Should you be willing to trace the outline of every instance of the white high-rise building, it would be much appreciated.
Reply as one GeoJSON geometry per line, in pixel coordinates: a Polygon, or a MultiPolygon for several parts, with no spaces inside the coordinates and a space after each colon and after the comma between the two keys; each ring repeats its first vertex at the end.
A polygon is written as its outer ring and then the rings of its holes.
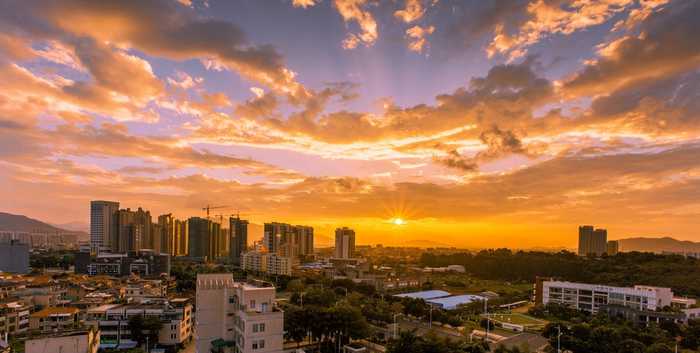
{"type": "Polygon", "coordinates": [[[112,242],[116,240],[116,213],[119,209],[119,203],[117,202],[96,200],[97,201],[91,201],[90,218],[90,247],[91,251],[97,253],[103,250],[111,249],[112,242]]]}
{"type": "Polygon", "coordinates": [[[335,232],[335,257],[345,259],[349,258],[353,258],[355,253],[355,231],[346,227],[342,228],[337,228],[335,232]]]}
{"type": "Polygon", "coordinates": [[[243,353],[281,353],[283,349],[283,312],[275,306],[275,287],[263,282],[253,284],[234,281],[231,273],[226,274],[198,274],[197,279],[196,298],[197,308],[195,328],[195,348],[197,353],[209,353],[214,348],[226,353],[238,352],[243,353]]]}

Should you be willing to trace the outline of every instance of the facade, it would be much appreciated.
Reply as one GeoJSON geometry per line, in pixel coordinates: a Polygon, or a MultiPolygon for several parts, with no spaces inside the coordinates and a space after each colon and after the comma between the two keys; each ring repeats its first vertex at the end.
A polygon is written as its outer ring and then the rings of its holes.
{"type": "Polygon", "coordinates": [[[110,249],[114,246],[113,243],[117,236],[116,219],[116,214],[119,209],[119,202],[97,200],[90,203],[90,238],[91,252],[96,253],[101,251],[110,249]]]}
{"type": "Polygon", "coordinates": [[[187,238],[188,232],[187,221],[182,221],[175,218],[170,214],[159,215],[158,220],[160,239],[160,250],[155,250],[160,252],[169,254],[172,256],[186,256],[188,251],[187,248],[187,238]]]}
{"type": "Polygon", "coordinates": [[[158,276],[163,273],[170,274],[170,254],[156,253],[147,249],[143,251],[117,254],[103,253],[93,257],[80,252],[76,256],[76,261],[75,272],[92,275],[126,276],[132,273],[137,273],[142,276],[158,276]]]}
{"type": "Polygon", "coordinates": [[[298,225],[293,225],[282,223],[273,222],[264,224],[264,231],[263,244],[270,253],[275,253],[281,256],[293,258],[313,254],[314,248],[314,242],[313,227],[298,225]]]}
{"type": "Polygon", "coordinates": [[[30,338],[25,341],[24,353],[45,353],[49,352],[64,353],[97,353],[100,345],[100,333],[92,328],[87,330],[62,331],[47,335],[43,335],[37,338],[30,338]]]}
{"type": "Polygon", "coordinates": [[[20,243],[17,241],[13,240],[6,243],[0,243],[0,271],[21,274],[26,274],[30,272],[29,259],[29,245],[20,243]]]}
{"type": "Polygon", "coordinates": [[[335,257],[345,259],[349,258],[353,258],[355,254],[355,231],[346,227],[342,228],[337,228],[335,232],[335,257]]]}
{"type": "Polygon", "coordinates": [[[607,247],[606,252],[608,256],[614,256],[618,254],[619,252],[619,242],[616,240],[612,240],[607,242],[607,247]]]}
{"type": "Polygon", "coordinates": [[[590,225],[579,226],[579,233],[578,254],[581,256],[601,256],[607,252],[607,230],[603,229],[597,229],[590,225]]]}
{"type": "Polygon", "coordinates": [[[139,208],[135,212],[128,208],[117,211],[118,239],[116,245],[112,247],[112,252],[121,253],[132,251],[139,251],[145,249],[154,249],[154,245],[159,245],[154,243],[152,234],[154,230],[151,217],[150,212],[139,208]]]}
{"type": "Polygon", "coordinates": [[[78,316],[79,312],[79,308],[69,307],[47,307],[30,315],[29,322],[29,329],[43,332],[58,331],[65,331],[76,327],[79,322],[78,316]]]}
{"type": "Polygon", "coordinates": [[[161,321],[162,325],[158,335],[158,344],[168,346],[180,345],[191,339],[193,331],[193,323],[192,306],[189,299],[174,299],[167,302],[155,304],[110,304],[88,309],[85,318],[86,325],[97,328],[101,333],[101,339],[100,348],[133,347],[137,344],[132,338],[128,327],[129,319],[134,316],[153,317],[157,318],[161,321]]]}
{"type": "Polygon", "coordinates": [[[271,274],[276,275],[284,275],[291,276],[292,272],[292,259],[263,251],[256,250],[246,252],[241,255],[241,268],[246,270],[271,274]]]}
{"type": "Polygon", "coordinates": [[[229,218],[229,241],[230,245],[229,252],[229,259],[235,264],[240,264],[241,254],[247,251],[248,233],[248,221],[240,219],[238,216],[236,218],[232,217],[229,218]]]}
{"type": "Polygon", "coordinates": [[[174,243],[176,247],[174,250],[175,256],[188,256],[188,238],[189,240],[188,231],[188,222],[185,220],[180,220],[176,219],[174,222],[174,226],[175,238],[174,243]]]}
{"type": "Polygon", "coordinates": [[[536,289],[536,300],[542,300],[541,304],[557,303],[575,309],[592,313],[596,313],[608,306],[621,306],[643,311],[654,311],[671,305],[673,298],[673,293],[670,288],[655,287],[638,285],[633,287],[617,287],[600,285],[549,280],[541,282],[541,296],[539,296],[536,289]]]}
{"type": "Polygon", "coordinates": [[[200,258],[206,261],[214,260],[222,255],[221,232],[221,225],[208,219],[197,217],[193,217],[188,219],[188,230],[189,234],[188,245],[188,256],[193,257],[200,258]]]}
{"type": "Polygon", "coordinates": [[[0,336],[20,334],[25,333],[29,328],[30,307],[24,303],[18,302],[9,302],[7,303],[0,304],[0,336]]]}
{"type": "Polygon", "coordinates": [[[231,353],[235,352],[246,353],[275,353],[283,351],[283,312],[275,306],[275,287],[261,282],[251,284],[234,281],[232,274],[198,274],[196,296],[197,307],[195,348],[197,353],[231,353]]]}

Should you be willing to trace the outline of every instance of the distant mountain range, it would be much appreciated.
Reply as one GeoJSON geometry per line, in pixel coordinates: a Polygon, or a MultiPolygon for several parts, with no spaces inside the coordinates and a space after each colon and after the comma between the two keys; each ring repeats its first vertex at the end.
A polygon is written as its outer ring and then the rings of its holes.
{"type": "Polygon", "coordinates": [[[56,227],[47,223],[21,215],[15,215],[13,214],[0,212],[0,230],[11,231],[46,233],[62,233],[69,232],[68,230],[56,227]]]}
{"type": "MultiPolygon", "coordinates": [[[[86,223],[75,222],[53,225],[22,215],[17,215],[8,213],[0,212],[0,230],[7,231],[13,231],[47,233],[56,233],[77,232],[82,234],[84,238],[87,238],[89,227],[86,223]]],[[[632,237],[634,238],[619,239],[620,251],[628,252],[632,251],[661,253],[665,251],[672,252],[700,252],[700,242],[684,241],[668,237],[632,237]]],[[[404,246],[429,248],[430,247],[450,247],[450,245],[423,239],[405,241],[404,246]]],[[[263,234],[263,225],[251,223],[249,226],[249,243],[252,244],[253,242],[261,239],[263,234]]],[[[332,238],[319,234],[317,234],[315,241],[317,247],[332,246],[332,238]]]]}
{"type": "Polygon", "coordinates": [[[71,231],[89,233],[89,224],[81,222],[75,221],[76,222],[72,222],[61,224],[50,224],[53,226],[58,228],[67,230],[71,231]]]}
{"type": "Polygon", "coordinates": [[[619,241],[620,251],[629,252],[629,251],[650,252],[660,253],[665,251],[672,252],[700,252],[700,242],[684,241],[668,237],[657,238],[647,237],[633,237],[635,238],[620,239],[619,241]]]}

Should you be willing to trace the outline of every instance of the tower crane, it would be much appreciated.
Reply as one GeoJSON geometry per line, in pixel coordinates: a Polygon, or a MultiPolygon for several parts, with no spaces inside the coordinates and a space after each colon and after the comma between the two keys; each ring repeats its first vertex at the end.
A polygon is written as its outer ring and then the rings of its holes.
{"type": "Polygon", "coordinates": [[[222,206],[212,206],[208,204],[207,206],[202,208],[202,210],[206,211],[207,219],[211,218],[210,217],[210,210],[215,209],[221,209],[230,207],[226,205],[222,206]]]}

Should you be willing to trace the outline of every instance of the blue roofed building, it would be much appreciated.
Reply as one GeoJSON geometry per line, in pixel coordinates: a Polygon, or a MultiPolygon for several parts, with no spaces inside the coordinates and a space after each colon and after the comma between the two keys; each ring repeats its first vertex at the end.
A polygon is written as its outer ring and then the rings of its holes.
{"type": "Polygon", "coordinates": [[[394,295],[396,297],[405,298],[422,299],[427,301],[431,299],[447,297],[450,296],[450,293],[445,291],[439,290],[427,290],[429,291],[424,291],[405,293],[394,295]]]}
{"type": "Polygon", "coordinates": [[[451,310],[455,309],[460,305],[467,304],[478,301],[484,301],[485,297],[480,296],[476,295],[458,295],[454,296],[450,296],[446,297],[434,298],[425,300],[430,304],[445,310],[451,310]]]}

